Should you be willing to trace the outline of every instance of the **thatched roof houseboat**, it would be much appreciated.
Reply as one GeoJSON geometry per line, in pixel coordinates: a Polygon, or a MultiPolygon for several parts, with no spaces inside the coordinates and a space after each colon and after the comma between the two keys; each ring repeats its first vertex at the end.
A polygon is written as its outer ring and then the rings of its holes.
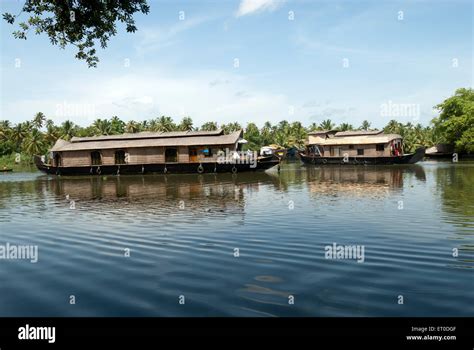
{"type": "Polygon", "coordinates": [[[305,152],[299,153],[303,163],[320,164],[399,164],[415,163],[423,158],[425,150],[421,148],[414,153],[408,154],[403,154],[403,141],[401,136],[397,134],[385,134],[381,131],[350,131],[324,130],[309,133],[305,152]]]}
{"type": "Polygon", "coordinates": [[[227,135],[221,130],[211,131],[153,132],[144,132],[129,134],[87,137],[74,137],[69,141],[59,139],[50,151],[50,163],[44,163],[40,157],[35,158],[36,165],[41,170],[49,174],[66,175],[155,173],[194,173],[217,172],[232,172],[264,170],[279,164],[278,158],[273,156],[261,157],[251,152],[242,152],[242,144],[246,142],[242,137],[242,130],[227,135]]]}

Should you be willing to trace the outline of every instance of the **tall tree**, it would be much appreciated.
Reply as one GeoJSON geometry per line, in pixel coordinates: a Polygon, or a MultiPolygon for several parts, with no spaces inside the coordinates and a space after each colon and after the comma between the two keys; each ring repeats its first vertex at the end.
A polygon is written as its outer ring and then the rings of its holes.
{"type": "Polygon", "coordinates": [[[46,116],[41,112],[37,112],[32,122],[33,126],[38,129],[40,129],[42,128],[45,121],[46,121],[46,116]]]}
{"type": "Polygon", "coordinates": [[[69,140],[76,134],[76,130],[77,130],[75,125],[72,121],[68,120],[66,120],[66,121],[62,123],[59,131],[59,135],[62,139],[69,140]]]}
{"type": "Polygon", "coordinates": [[[369,121],[365,120],[364,120],[361,125],[359,129],[362,130],[368,131],[370,129],[371,123],[369,121]]]}
{"type": "Polygon", "coordinates": [[[44,153],[45,149],[45,144],[42,133],[38,130],[37,129],[33,129],[31,133],[28,135],[24,141],[24,151],[29,155],[39,155],[44,153]]]}
{"type": "Polygon", "coordinates": [[[178,129],[182,131],[191,131],[195,128],[193,126],[193,122],[192,118],[188,117],[184,117],[181,121],[179,125],[178,124],[178,129]]]}
{"type": "Polygon", "coordinates": [[[154,132],[155,131],[164,132],[170,132],[176,130],[176,126],[174,123],[172,117],[162,116],[161,117],[157,119],[157,121],[154,132]]]}
{"type": "Polygon", "coordinates": [[[142,126],[138,123],[132,120],[131,120],[129,121],[128,121],[125,127],[125,132],[130,133],[136,133],[140,131],[141,127],[142,126]]]}
{"type": "Polygon", "coordinates": [[[472,89],[461,88],[461,89],[456,90],[455,94],[436,106],[436,107],[440,112],[439,117],[434,120],[435,127],[444,134],[446,142],[455,146],[455,149],[459,152],[466,152],[470,153],[474,152],[474,90],[472,89]]]}
{"type": "Polygon", "coordinates": [[[341,123],[338,127],[337,129],[340,131],[349,131],[354,130],[353,126],[351,124],[347,123],[341,123]]]}
{"type": "Polygon", "coordinates": [[[114,134],[123,134],[125,130],[125,124],[121,119],[116,116],[115,116],[111,118],[110,123],[111,133],[114,134]]]}
{"type": "Polygon", "coordinates": [[[109,135],[113,134],[112,125],[110,121],[106,119],[99,119],[101,118],[94,120],[93,125],[94,127],[97,135],[109,135]]]}
{"type": "Polygon", "coordinates": [[[320,128],[323,130],[332,130],[335,126],[335,124],[329,119],[325,119],[327,120],[323,120],[320,124],[320,128]]]}
{"type": "Polygon", "coordinates": [[[204,131],[214,131],[218,129],[218,127],[217,122],[207,122],[203,124],[200,129],[204,131]]]}

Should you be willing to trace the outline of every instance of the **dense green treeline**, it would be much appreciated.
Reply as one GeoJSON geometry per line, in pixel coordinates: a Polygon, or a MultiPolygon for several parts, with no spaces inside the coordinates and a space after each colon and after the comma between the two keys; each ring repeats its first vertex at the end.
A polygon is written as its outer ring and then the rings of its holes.
{"type": "MultiPolygon", "coordinates": [[[[131,120],[126,123],[116,116],[109,119],[97,119],[90,126],[82,127],[68,120],[58,126],[39,111],[31,121],[27,121],[13,125],[7,120],[0,121],[0,156],[7,156],[19,153],[29,156],[37,154],[45,154],[58,138],[69,140],[74,136],[108,135],[146,131],[163,132],[171,131],[204,130],[215,130],[220,128],[229,133],[244,128],[244,138],[249,141],[247,145],[248,149],[257,149],[264,145],[274,144],[286,148],[293,147],[302,148],[309,131],[336,129],[343,131],[352,130],[371,130],[371,123],[366,120],[359,127],[344,123],[336,125],[329,119],[306,126],[297,121],[291,122],[284,120],[274,124],[267,122],[260,128],[254,122],[243,126],[236,122],[220,125],[214,121],[207,122],[197,128],[190,117],[183,118],[180,122],[176,122],[170,117],[164,116],[154,119],[139,122],[131,120]]],[[[474,153],[474,89],[457,89],[456,94],[435,107],[441,112],[427,127],[419,124],[401,123],[393,119],[383,128],[384,132],[400,134],[404,139],[404,152],[410,152],[421,146],[427,147],[441,143],[452,144],[458,152],[474,153]]]]}

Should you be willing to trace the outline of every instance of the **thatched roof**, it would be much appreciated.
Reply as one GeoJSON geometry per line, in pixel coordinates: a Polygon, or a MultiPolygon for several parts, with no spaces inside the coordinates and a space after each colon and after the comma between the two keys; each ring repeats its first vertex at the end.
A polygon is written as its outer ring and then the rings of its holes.
{"type": "Polygon", "coordinates": [[[178,146],[201,146],[224,145],[231,145],[236,143],[242,136],[242,130],[233,133],[225,135],[221,130],[216,131],[206,132],[197,131],[193,132],[151,133],[147,132],[132,134],[115,135],[80,138],[74,138],[69,142],[59,139],[50,151],[54,152],[65,151],[97,150],[106,149],[136,148],[151,147],[178,146]]]}
{"type": "Polygon", "coordinates": [[[116,135],[107,135],[88,137],[73,137],[71,140],[72,143],[79,142],[99,141],[106,140],[127,140],[159,138],[182,137],[209,136],[223,135],[223,129],[219,129],[214,131],[184,131],[162,132],[147,132],[131,133],[127,133],[116,135]]]}
{"type": "Polygon", "coordinates": [[[401,135],[395,134],[386,134],[380,133],[375,135],[368,135],[346,136],[339,136],[331,138],[324,139],[320,138],[313,144],[322,145],[347,145],[370,144],[384,144],[396,139],[402,139],[401,135]]]}
{"type": "Polygon", "coordinates": [[[374,135],[377,135],[382,133],[382,131],[376,130],[372,131],[362,130],[353,130],[349,131],[340,131],[335,134],[335,137],[354,136],[374,135]]]}
{"type": "Polygon", "coordinates": [[[338,131],[334,129],[330,130],[315,130],[308,133],[308,135],[322,135],[331,133],[335,133],[338,131]]]}

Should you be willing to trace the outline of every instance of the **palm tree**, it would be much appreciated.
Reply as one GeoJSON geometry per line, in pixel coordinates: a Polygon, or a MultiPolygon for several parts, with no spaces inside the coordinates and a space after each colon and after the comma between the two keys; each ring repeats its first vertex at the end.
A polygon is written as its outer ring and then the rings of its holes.
{"type": "Polygon", "coordinates": [[[1,121],[0,122],[0,140],[3,141],[7,141],[9,137],[11,132],[10,123],[8,120],[3,120],[1,121]]]}
{"type": "Polygon", "coordinates": [[[173,131],[177,128],[173,121],[171,117],[162,116],[156,120],[153,120],[150,124],[150,128],[152,131],[161,132],[168,132],[173,131]]]}
{"type": "Polygon", "coordinates": [[[207,122],[203,124],[200,129],[204,131],[214,131],[218,129],[218,127],[217,122],[207,122]]]}
{"type": "Polygon", "coordinates": [[[261,135],[261,141],[262,145],[268,145],[272,143],[273,133],[273,127],[271,123],[272,122],[266,121],[263,126],[260,133],[261,135]]]}
{"type": "Polygon", "coordinates": [[[21,150],[21,145],[26,137],[28,133],[28,132],[23,123],[18,123],[11,131],[11,139],[14,143],[16,147],[15,147],[17,152],[21,150]]]}
{"type": "Polygon", "coordinates": [[[320,124],[320,128],[323,130],[332,130],[335,126],[335,124],[329,119],[325,120],[323,120],[320,124]]]}
{"type": "Polygon", "coordinates": [[[184,131],[191,131],[195,128],[193,126],[193,122],[192,118],[188,117],[184,117],[180,123],[178,127],[179,130],[184,131]]]}
{"type": "Polygon", "coordinates": [[[314,122],[310,124],[308,128],[307,128],[309,132],[320,130],[322,128],[316,123],[314,122]]]}
{"type": "Polygon", "coordinates": [[[11,126],[10,121],[6,120],[1,120],[0,123],[0,128],[6,129],[10,129],[11,126]]]}
{"type": "Polygon", "coordinates": [[[27,133],[31,132],[33,128],[33,124],[29,121],[26,121],[22,123],[24,129],[27,133]]]}
{"type": "Polygon", "coordinates": [[[125,131],[128,133],[136,133],[140,131],[140,124],[132,120],[129,120],[125,126],[125,131]]]}
{"type": "Polygon", "coordinates": [[[364,120],[361,125],[359,129],[362,130],[368,131],[370,129],[371,123],[366,120],[364,120]]]}
{"type": "Polygon", "coordinates": [[[114,134],[120,134],[124,133],[125,125],[125,124],[121,119],[116,116],[113,116],[110,121],[110,125],[111,133],[114,134]]]}
{"type": "Polygon", "coordinates": [[[401,125],[400,123],[395,120],[390,120],[388,124],[383,128],[384,133],[391,133],[398,134],[400,133],[401,125]]]}
{"type": "Polygon", "coordinates": [[[50,127],[54,127],[54,121],[50,119],[47,119],[45,124],[46,128],[50,127]]]}
{"type": "Polygon", "coordinates": [[[341,123],[338,128],[339,131],[349,131],[354,129],[352,125],[347,123],[341,123]]]}
{"type": "Polygon", "coordinates": [[[45,144],[44,141],[42,133],[38,130],[37,129],[33,129],[32,131],[27,137],[24,141],[24,150],[27,154],[32,155],[38,155],[44,153],[45,144]]]}
{"type": "Polygon", "coordinates": [[[38,129],[41,129],[46,119],[46,116],[41,112],[37,112],[32,122],[33,126],[38,129]]]}
{"type": "Polygon", "coordinates": [[[44,138],[47,144],[51,145],[54,144],[59,137],[59,133],[57,129],[54,125],[51,120],[48,120],[46,123],[46,132],[44,136],[44,138]],[[50,122],[52,123],[47,123],[50,122]]]}
{"type": "Polygon", "coordinates": [[[249,142],[246,146],[247,149],[251,149],[252,150],[260,148],[263,145],[259,129],[255,123],[248,123],[244,133],[244,138],[249,142]]]}
{"type": "Polygon", "coordinates": [[[221,126],[225,134],[229,134],[236,131],[242,130],[242,126],[237,122],[232,122],[234,123],[225,124],[221,126]]]}
{"type": "Polygon", "coordinates": [[[156,119],[153,119],[148,122],[144,122],[142,123],[147,123],[145,127],[144,125],[144,129],[150,131],[160,131],[158,130],[159,128],[158,123],[156,119]]]}
{"type": "Polygon", "coordinates": [[[106,119],[103,119],[103,120],[99,118],[100,119],[96,119],[93,123],[93,125],[98,135],[109,135],[113,134],[112,126],[111,122],[106,119]]]}
{"type": "Polygon", "coordinates": [[[66,122],[63,122],[59,130],[59,136],[64,139],[66,140],[70,140],[76,133],[76,127],[72,121],[68,120],[64,121],[66,122]]]}

